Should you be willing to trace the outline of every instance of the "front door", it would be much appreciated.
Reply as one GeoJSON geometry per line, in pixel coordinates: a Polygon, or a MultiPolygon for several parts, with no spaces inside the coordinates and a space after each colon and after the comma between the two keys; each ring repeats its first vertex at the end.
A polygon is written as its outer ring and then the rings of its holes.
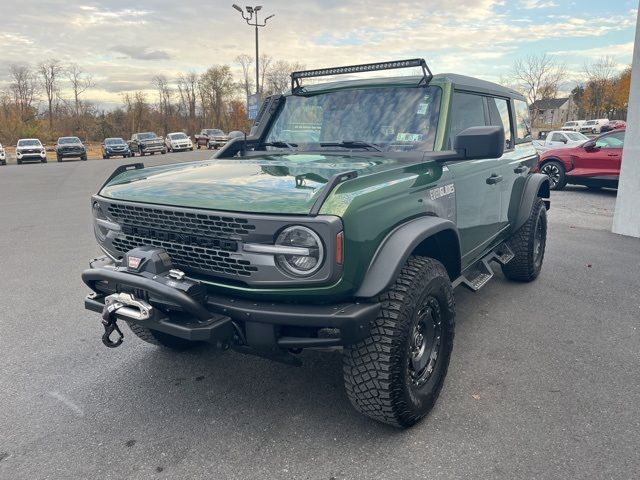
{"type": "Polygon", "coordinates": [[[625,132],[621,131],[605,135],[597,139],[594,147],[588,149],[582,148],[580,155],[575,156],[574,161],[574,169],[568,173],[571,176],[586,176],[610,180],[618,178],[620,170],[622,153],[624,142],[625,132]]]}

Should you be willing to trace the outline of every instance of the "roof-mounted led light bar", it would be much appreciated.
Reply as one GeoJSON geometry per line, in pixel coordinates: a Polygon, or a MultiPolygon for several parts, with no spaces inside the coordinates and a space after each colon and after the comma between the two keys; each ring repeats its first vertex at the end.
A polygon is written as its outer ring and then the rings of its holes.
{"type": "Polygon", "coordinates": [[[306,78],[329,76],[345,74],[359,73],[377,71],[406,68],[413,68],[418,67],[422,69],[423,77],[420,81],[420,84],[427,85],[434,77],[424,59],[409,59],[404,60],[355,65],[303,71],[296,71],[291,74],[292,84],[292,93],[300,92],[303,87],[300,82],[301,79],[306,78]]]}

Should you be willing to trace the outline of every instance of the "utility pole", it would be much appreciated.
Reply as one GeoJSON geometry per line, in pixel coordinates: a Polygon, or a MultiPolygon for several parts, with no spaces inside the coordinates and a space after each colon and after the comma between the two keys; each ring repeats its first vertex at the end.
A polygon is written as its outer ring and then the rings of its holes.
{"type": "Polygon", "coordinates": [[[261,24],[258,20],[258,13],[263,7],[259,5],[254,7],[248,6],[245,7],[247,13],[247,17],[242,8],[235,4],[231,6],[238,11],[247,24],[255,28],[255,48],[256,52],[255,56],[256,64],[256,94],[260,96],[259,69],[259,27],[265,27],[269,19],[276,15],[267,16],[261,24]]]}

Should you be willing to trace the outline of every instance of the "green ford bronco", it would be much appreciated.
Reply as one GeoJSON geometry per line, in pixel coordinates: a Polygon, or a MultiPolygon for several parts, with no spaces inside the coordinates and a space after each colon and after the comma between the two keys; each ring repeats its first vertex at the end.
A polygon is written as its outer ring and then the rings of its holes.
{"type": "Polygon", "coordinates": [[[342,348],[344,384],[355,409],[376,420],[404,428],[415,424],[432,408],[444,383],[453,345],[455,309],[453,291],[459,285],[478,291],[493,275],[492,262],[499,264],[505,277],[522,283],[534,280],[540,272],[545,250],[549,188],[547,176],[529,173],[537,157],[531,141],[527,106],[521,94],[486,81],[451,74],[433,75],[422,59],[293,72],[291,93],[265,98],[249,136],[233,139],[210,160],[148,168],[139,163],[119,167],[92,199],[95,236],[105,256],[93,260],[81,278],[92,291],[85,299],[86,309],[101,313],[104,344],[112,348],[123,341],[117,321],[125,321],[136,336],[151,344],[182,350],[203,342],[294,364],[301,362],[298,355],[304,348],[342,348]],[[421,75],[316,83],[306,79],[400,68],[420,69],[421,75]]]}

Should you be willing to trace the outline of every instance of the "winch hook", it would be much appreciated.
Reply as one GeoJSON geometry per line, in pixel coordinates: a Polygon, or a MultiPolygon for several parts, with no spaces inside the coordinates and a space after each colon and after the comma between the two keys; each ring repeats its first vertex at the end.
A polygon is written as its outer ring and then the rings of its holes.
{"type": "Polygon", "coordinates": [[[119,302],[115,302],[104,306],[102,313],[102,323],[105,331],[101,338],[104,345],[110,348],[114,348],[119,346],[123,343],[124,336],[117,324],[116,312],[125,305],[119,302]],[[115,329],[119,336],[117,340],[113,341],[109,338],[115,329]]]}

